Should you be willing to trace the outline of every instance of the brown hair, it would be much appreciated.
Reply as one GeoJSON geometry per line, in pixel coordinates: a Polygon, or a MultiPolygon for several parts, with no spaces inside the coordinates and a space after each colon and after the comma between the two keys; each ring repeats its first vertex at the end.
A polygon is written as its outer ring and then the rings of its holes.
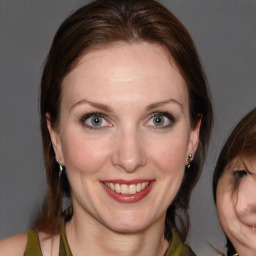
{"type": "Polygon", "coordinates": [[[54,152],[48,130],[45,114],[50,113],[52,127],[58,128],[62,86],[63,79],[75,66],[79,60],[86,52],[119,42],[136,43],[144,42],[157,43],[165,47],[174,60],[187,84],[189,93],[190,118],[192,129],[201,118],[200,143],[189,172],[186,172],[180,189],[174,201],[167,210],[165,236],[169,241],[171,237],[171,228],[176,226],[177,210],[184,211],[185,221],[180,217],[182,240],[186,239],[189,223],[187,211],[191,192],[199,177],[205,157],[207,147],[209,140],[213,120],[212,107],[206,81],[194,44],[188,32],[175,16],[159,3],[153,0],[97,0],[79,9],[64,21],[58,30],[55,36],[45,64],[41,82],[41,126],[43,146],[48,186],[48,193],[45,200],[44,209],[36,224],[37,228],[51,234],[58,232],[62,198],[64,194],[69,195],[70,189],[66,176],[62,178],[60,190],[59,187],[58,166],[56,162],[54,152]]]}
{"type": "MultiPolygon", "coordinates": [[[[244,158],[256,155],[256,108],[254,108],[238,123],[231,133],[223,147],[219,156],[215,169],[213,177],[213,191],[214,201],[216,204],[216,194],[218,182],[224,171],[227,166],[235,159],[239,157],[244,158]]],[[[236,253],[234,248],[232,244],[228,238],[227,239],[228,256],[236,253]]]]}

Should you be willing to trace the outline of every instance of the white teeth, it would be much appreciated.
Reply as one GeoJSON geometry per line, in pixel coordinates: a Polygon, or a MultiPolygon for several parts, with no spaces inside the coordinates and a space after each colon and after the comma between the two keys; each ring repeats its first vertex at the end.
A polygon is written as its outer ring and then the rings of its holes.
{"type": "Polygon", "coordinates": [[[113,190],[114,190],[118,193],[121,193],[120,186],[120,184],[116,183],[114,187],[114,189],[110,188],[113,190]]]}
{"type": "Polygon", "coordinates": [[[129,194],[129,192],[128,185],[124,184],[122,184],[121,187],[121,194],[125,194],[125,195],[129,194]]]}
{"type": "Polygon", "coordinates": [[[129,194],[135,194],[136,192],[136,185],[134,184],[130,184],[129,187],[129,194]]]}
{"type": "Polygon", "coordinates": [[[109,188],[117,193],[120,193],[126,195],[132,195],[137,193],[141,191],[146,188],[149,184],[149,182],[145,182],[134,184],[128,184],[130,185],[124,184],[112,183],[108,182],[104,182],[105,185],[109,187],[109,188]]]}
{"type": "Polygon", "coordinates": [[[137,186],[136,191],[139,192],[142,190],[142,187],[141,183],[138,183],[137,186]]]}

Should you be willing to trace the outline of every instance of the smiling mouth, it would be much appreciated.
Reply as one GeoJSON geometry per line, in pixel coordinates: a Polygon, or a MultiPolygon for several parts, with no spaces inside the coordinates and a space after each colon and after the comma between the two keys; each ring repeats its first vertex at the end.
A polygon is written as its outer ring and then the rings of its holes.
{"type": "Polygon", "coordinates": [[[152,188],[156,182],[156,180],[132,180],[128,181],[124,180],[104,180],[106,181],[101,181],[101,183],[104,189],[110,197],[121,203],[135,203],[140,201],[145,198],[149,194],[152,189],[152,188]]]}
{"type": "Polygon", "coordinates": [[[106,186],[112,190],[119,194],[128,195],[133,195],[142,191],[151,183],[149,182],[143,182],[131,184],[124,184],[108,182],[103,182],[105,186],[106,186]]]}

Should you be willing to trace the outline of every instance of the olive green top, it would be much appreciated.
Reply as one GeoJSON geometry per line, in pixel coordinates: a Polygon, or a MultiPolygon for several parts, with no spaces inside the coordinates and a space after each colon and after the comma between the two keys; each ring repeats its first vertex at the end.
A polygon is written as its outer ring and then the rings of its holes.
{"type": "MultiPolygon", "coordinates": [[[[183,244],[178,233],[174,228],[172,231],[172,242],[168,250],[165,255],[166,256],[196,256],[191,249],[187,245],[183,244]]],[[[30,230],[26,233],[28,233],[28,239],[26,249],[24,256],[43,256],[42,253],[37,232],[33,230],[30,230]]],[[[65,227],[64,218],[61,223],[60,232],[60,243],[59,252],[58,256],[72,256],[71,250],[70,250],[66,236],[65,231],[65,227]]]]}

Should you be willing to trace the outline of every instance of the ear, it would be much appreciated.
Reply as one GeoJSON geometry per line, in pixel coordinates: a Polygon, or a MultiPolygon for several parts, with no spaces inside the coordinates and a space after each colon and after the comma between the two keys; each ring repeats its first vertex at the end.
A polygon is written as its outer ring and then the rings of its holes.
{"type": "Polygon", "coordinates": [[[60,137],[59,130],[55,128],[53,128],[51,121],[50,113],[46,113],[47,126],[51,139],[52,144],[55,152],[56,160],[61,161],[62,165],[66,165],[65,164],[62,151],[62,146],[60,137]]]}
{"type": "Polygon", "coordinates": [[[201,123],[201,117],[197,122],[194,128],[192,128],[190,132],[190,136],[188,150],[187,154],[191,154],[190,153],[194,155],[197,149],[199,142],[199,138],[201,123]]]}

